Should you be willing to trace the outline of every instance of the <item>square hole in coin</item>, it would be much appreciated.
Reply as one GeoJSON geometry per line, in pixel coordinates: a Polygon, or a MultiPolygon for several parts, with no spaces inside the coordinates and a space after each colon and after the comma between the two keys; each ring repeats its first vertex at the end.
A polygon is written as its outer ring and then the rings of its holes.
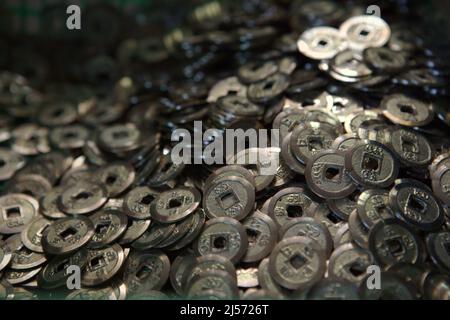
{"type": "Polygon", "coordinates": [[[78,233],[76,229],[70,226],[69,227],[65,229],[61,232],[60,231],[59,235],[65,241],[76,235],[78,233]]]}
{"type": "Polygon", "coordinates": [[[303,209],[301,205],[294,204],[290,204],[286,206],[286,209],[288,217],[291,218],[302,217],[303,215],[303,209]]]}
{"type": "Polygon", "coordinates": [[[101,268],[106,265],[106,260],[103,255],[104,254],[99,254],[90,259],[89,264],[90,271],[91,270],[97,270],[101,268]]]}
{"type": "Polygon", "coordinates": [[[320,39],[318,42],[318,46],[323,48],[327,46],[328,45],[328,41],[324,39],[320,39]]]}
{"type": "Polygon", "coordinates": [[[302,266],[306,264],[307,260],[304,256],[299,253],[295,253],[289,260],[289,262],[292,267],[297,270],[301,268],[302,266]]]}
{"type": "Polygon", "coordinates": [[[154,201],[155,197],[153,195],[149,194],[150,195],[147,195],[142,198],[141,197],[140,203],[144,205],[149,205],[154,201]]]}
{"type": "Polygon", "coordinates": [[[398,105],[400,112],[405,113],[410,115],[414,115],[416,114],[416,110],[414,106],[406,104],[400,104],[398,105]]]}
{"type": "Polygon", "coordinates": [[[378,157],[370,153],[364,153],[362,158],[362,162],[361,166],[363,170],[367,170],[372,171],[379,172],[381,168],[381,159],[378,157]]]}
{"type": "Polygon", "coordinates": [[[59,273],[64,271],[65,270],[69,267],[69,259],[65,259],[58,264],[57,265],[55,269],[55,273],[59,273]]]}
{"type": "Polygon", "coordinates": [[[239,203],[239,199],[236,195],[233,190],[230,189],[226,191],[218,196],[218,201],[221,207],[221,208],[225,210],[230,208],[236,204],[239,203]]]}
{"type": "Polygon", "coordinates": [[[323,149],[323,137],[321,136],[308,136],[307,139],[308,148],[310,151],[314,151],[323,149]]]}
{"type": "Polygon", "coordinates": [[[91,192],[87,191],[82,191],[78,193],[73,196],[74,199],[79,200],[85,200],[93,196],[93,194],[91,192]]]}
{"type": "Polygon", "coordinates": [[[357,261],[355,261],[348,266],[348,270],[353,276],[358,277],[359,277],[366,274],[366,266],[357,261]]]}
{"type": "Polygon", "coordinates": [[[179,197],[175,198],[173,198],[169,200],[167,204],[166,209],[174,209],[179,207],[182,206],[183,202],[183,198],[179,197]]]}
{"type": "Polygon", "coordinates": [[[418,153],[418,146],[417,141],[413,141],[412,139],[408,139],[402,138],[401,141],[401,147],[403,152],[414,153],[418,153]]]}
{"type": "Polygon", "coordinates": [[[359,33],[360,36],[363,37],[367,37],[370,33],[370,31],[366,29],[361,29],[359,33]]]}
{"type": "Polygon", "coordinates": [[[341,181],[342,175],[342,167],[338,166],[325,166],[324,171],[324,176],[327,180],[331,182],[338,183],[338,185],[341,181]]]}
{"type": "Polygon", "coordinates": [[[98,223],[95,228],[95,233],[98,235],[102,234],[100,235],[106,234],[111,224],[111,221],[102,221],[98,223]]]}
{"type": "Polygon", "coordinates": [[[255,229],[247,228],[246,227],[246,231],[248,238],[249,243],[256,243],[261,232],[255,229]]]}
{"type": "Polygon", "coordinates": [[[412,209],[417,212],[421,214],[424,214],[427,210],[427,205],[425,201],[413,194],[411,194],[408,196],[407,203],[408,208],[412,209]]]}
{"type": "Polygon", "coordinates": [[[16,206],[12,207],[9,207],[5,209],[6,219],[13,219],[20,218],[22,215],[20,207],[16,206]]]}
{"type": "Polygon", "coordinates": [[[401,237],[395,237],[393,238],[387,239],[385,240],[385,244],[387,247],[390,253],[394,256],[400,256],[404,254],[405,250],[404,245],[403,247],[403,242],[401,241],[401,237]]]}
{"type": "Polygon", "coordinates": [[[229,236],[226,234],[218,234],[214,235],[211,235],[210,241],[211,241],[212,246],[213,250],[211,251],[215,252],[219,252],[226,251],[228,248],[229,240],[229,236]]]}
{"type": "Polygon", "coordinates": [[[141,266],[140,266],[136,273],[136,277],[140,280],[142,280],[148,277],[153,271],[153,269],[149,266],[145,264],[141,266]]]}

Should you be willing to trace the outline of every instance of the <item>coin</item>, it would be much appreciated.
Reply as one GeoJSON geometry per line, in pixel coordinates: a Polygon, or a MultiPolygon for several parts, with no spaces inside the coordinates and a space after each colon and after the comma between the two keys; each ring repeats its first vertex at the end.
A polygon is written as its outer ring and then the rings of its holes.
{"type": "Polygon", "coordinates": [[[44,230],[41,241],[45,253],[57,255],[67,254],[73,252],[87,244],[95,234],[94,225],[90,219],[82,216],[76,216],[74,217],[69,217],[57,220],[50,225],[44,230]]]}
{"type": "Polygon", "coordinates": [[[411,179],[398,179],[389,193],[389,202],[396,215],[412,226],[421,230],[434,230],[438,228],[443,224],[444,218],[444,214],[440,204],[431,191],[426,185],[418,181],[411,179]]]}
{"type": "Polygon", "coordinates": [[[390,218],[379,222],[373,226],[369,233],[369,250],[373,253],[375,260],[382,266],[390,266],[399,262],[404,262],[413,263],[420,262],[422,258],[421,246],[422,246],[418,237],[405,223],[394,218],[390,218]]]}
{"type": "Polygon", "coordinates": [[[314,300],[358,300],[360,299],[358,291],[358,287],[354,284],[344,279],[329,279],[323,279],[317,283],[313,286],[309,290],[307,294],[307,299],[314,300]]]}
{"type": "Polygon", "coordinates": [[[358,198],[357,205],[357,212],[358,216],[363,224],[369,229],[375,224],[379,221],[393,217],[394,213],[389,204],[389,192],[385,190],[379,189],[369,189],[362,192],[358,198]]]}
{"type": "Polygon", "coordinates": [[[255,199],[255,190],[253,185],[247,180],[243,178],[234,176],[230,176],[217,179],[205,190],[203,198],[203,208],[205,209],[205,213],[211,218],[224,217],[230,217],[239,220],[241,220],[245,218],[253,208],[255,199]]]}
{"type": "Polygon", "coordinates": [[[306,181],[309,187],[313,192],[321,197],[329,199],[336,199],[345,197],[351,194],[356,190],[356,186],[347,174],[344,164],[344,152],[332,150],[324,150],[317,153],[308,160],[305,171],[305,175],[306,181]]]}
{"type": "Polygon", "coordinates": [[[409,97],[403,94],[394,94],[385,97],[381,102],[381,106],[383,110],[383,114],[394,123],[400,124],[408,127],[423,126],[431,122],[434,116],[432,105],[423,101],[409,97]]]}
{"type": "Polygon", "coordinates": [[[92,215],[90,218],[94,227],[94,234],[91,239],[88,245],[91,248],[99,248],[107,245],[112,243],[119,238],[125,232],[127,225],[128,220],[126,215],[120,210],[113,208],[107,208],[99,211],[92,215]]]}
{"type": "Polygon", "coordinates": [[[21,238],[23,243],[28,249],[39,253],[43,253],[44,251],[42,247],[41,240],[44,231],[52,222],[44,218],[37,218],[30,223],[21,233],[21,238]]]}
{"type": "Polygon", "coordinates": [[[248,248],[246,253],[242,259],[245,262],[252,262],[259,261],[269,255],[276,243],[278,234],[278,229],[274,221],[269,216],[256,211],[248,216],[242,223],[246,231],[248,238],[248,248]]]}
{"type": "Polygon", "coordinates": [[[117,163],[112,163],[99,169],[99,170],[95,175],[94,179],[99,182],[105,187],[108,197],[115,197],[119,195],[125,191],[133,182],[135,177],[135,172],[134,168],[130,165],[125,163],[117,163]]]}
{"type": "Polygon", "coordinates": [[[314,284],[321,279],[325,272],[326,266],[325,260],[326,260],[324,251],[318,246],[315,241],[305,237],[290,237],[281,241],[276,245],[269,258],[269,270],[277,283],[286,288],[294,290],[314,284]]]}
{"type": "Polygon", "coordinates": [[[158,192],[147,187],[143,186],[144,187],[136,187],[126,194],[124,199],[123,206],[124,212],[130,217],[136,219],[148,219],[151,217],[150,210],[150,204],[157,198],[158,192]]]}
{"type": "Polygon", "coordinates": [[[201,233],[198,237],[194,245],[194,249],[198,255],[214,254],[218,254],[228,258],[234,263],[238,262],[246,253],[248,246],[248,238],[244,227],[237,221],[231,218],[225,217],[215,218],[207,221],[201,233]]]}
{"type": "Polygon", "coordinates": [[[124,252],[121,246],[117,244],[113,244],[113,245],[98,249],[88,249],[87,256],[87,264],[81,275],[81,284],[84,286],[96,286],[106,282],[116,275],[118,273],[124,262],[124,252]]]}
{"type": "Polygon", "coordinates": [[[26,226],[30,222],[37,216],[39,205],[37,201],[33,197],[23,194],[16,194],[10,193],[0,197],[0,208],[1,212],[0,219],[0,233],[5,234],[13,234],[21,232],[26,226]]]}
{"type": "Polygon", "coordinates": [[[162,223],[171,223],[179,221],[194,212],[198,206],[201,198],[200,193],[194,188],[180,187],[178,188],[160,193],[150,205],[150,210],[152,218],[162,223]]]}
{"type": "Polygon", "coordinates": [[[319,60],[332,58],[340,51],[345,50],[348,44],[345,39],[340,33],[339,30],[329,27],[316,27],[307,30],[301,35],[297,43],[299,51],[306,56],[310,58],[319,60]]]}
{"type": "Polygon", "coordinates": [[[124,268],[123,280],[126,284],[129,296],[145,293],[148,290],[160,290],[165,284],[169,277],[170,263],[168,257],[162,252],[158,250],[150,250],[148,251],[133,251],[128,258],[124,268]]]}
{"type": "Polygon", "coordinates": [[[345,168],[352,179],[358,184],[367,187],[376,187],[381,188],[390,186],[398,176],[398,165],[394,156],[390,150],[382,144],[378,142],[369,140],[363,140],[345,152],[345,168]]]}
{"type": "Polygon", "coordinates": [[[59,207],[64,213],[77,215],[89,213],[99,208],[107,202],[107,196],[106,189],[101,185],[96,183],[84,181],[80,181],[65,188],[62,192],[59,199],[59,207]]]}

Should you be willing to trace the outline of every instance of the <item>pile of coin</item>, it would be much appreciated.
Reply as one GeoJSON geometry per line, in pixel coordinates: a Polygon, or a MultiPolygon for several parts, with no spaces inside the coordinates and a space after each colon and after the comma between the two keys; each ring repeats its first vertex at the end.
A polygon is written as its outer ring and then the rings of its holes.
{"type": "MultiPolygon", "coordinates": [[[[0,299],[346,299],[450,299],[450,117],[447,91],[448,65],[406,23],[410,17],[399,2],[391,1],[381,10],[386,19],[364,13],[364,7],[327,0],[276,1],[252,0],[246,5],[210,3],[196,9],[189,19],[190,31],[168,34],[163,41],[125,39],[118,49],[117,60],[108,59],[123,72],[108,89],[74,83],[43,85],[39,91],[23,76],[5,70],[0,77],[0,299]],[[174,145],[170,134],[177,128],[196,134],[193,121],[203,121],[203,130],[216,129],[219,136],[227,128],[279,129],[279,145],[248,147],[234,154],[225,165],[174,163],[171,156],[174,145]],[[275,155],[279,160],[276,172],[267,174],[261,155],[275,155]],[[380,286],[369,285],[379,275],[380,286]],[[248,161],[256,155],[257,163],[248,161]]],[[[215,139],[204,139],[201,147],[206,148],[215,139]]],[[[97,64],[108,64],[98,56],[97,64]]],[[[195,160],[206,160],[194,152],[195,160]]]]}

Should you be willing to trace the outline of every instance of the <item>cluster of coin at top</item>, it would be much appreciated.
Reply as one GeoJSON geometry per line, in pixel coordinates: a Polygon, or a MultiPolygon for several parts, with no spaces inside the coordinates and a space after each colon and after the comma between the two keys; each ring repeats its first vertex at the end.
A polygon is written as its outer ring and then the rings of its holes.
{"type": "MultiPolygon", "coordinates": [[[[164,104],[162,117],[178,125],[207,115],[210,123],[221,127],[244,126],[262,121],[280,130],[281,148],[249,148],[234,157],[245,160],[250,154],[279,153],[280,163],[276,174],[262,174],[265,163],[244,166],[230,165],[215,170],[202,166],[204,176],[190,178],[185,166],[170,163],[170,150],[155,158],[158,141],[156,134],[147,139],[143,129],[131,123],[116,123],[100,129],[94,140],[87,139],[87,131],[82,126],[68,125],[73,114],[48,111],[40,116],[39,122],[52,127],[52,115],[60,127],[51,129],[50,145],[45,143],[46,130],[35,125],[25,125],[14,131],[12,149],[1,148],[0,177],[7,182],[5,195],[0,198],[0,233],[4,239],[0,248],[1,298],[30,298],[37,289],[44,289],[50,296],[87,299],[164,298],[171,294],[170,286],[179,296],[193,298],[217,298],[378,299],[448,298],[448,276],[450,261],[447,208],[449,201],[447,187],[450,154],[435,155],[445,139],[427,126],[437,118],[446,123],[435,104],[400,93],[391,93],[386,81],[419,88],[440,86],[440,80],[428,68],[407,68],[411,53],[400,39],[389,39],[390,29],[381,18],[365,16],[352,18],[343,23],[340,31],[319,27],[305,32],[298,41],[299,50],[310,58],[322,60],[317,67],[339,82],[370,94],[383,96],[377,108],[368,109],[352,94],[324,90],[329,81],[316,71],[297,69],[296,57],[288,56],[263,62],[243,64],[235,76],[217,82],[209,92],[207,110],[189,105],[180,112],[176,105],[164,104]],[[381,290],[368,290],[366,268],[375,264],[383,268],[381,290]],[[81,268],[81,290],[68,291],[66,287],[69,266],[81,268]],[[51,149],[82,150],[83,156],[69,156],[51,149]],[[128,160],[109,163],[105,154],[128,160]],[[41,154],[26,163],[24,156],[41,154]],[[425,183],[431,178],[432,191],[425,183]]],[[[97,104],[93,110],[114,118],[121,103],[110,109],[97,104]]],[[[13,76],[15,87],[25,88],[22,78],[13,76]]]]}

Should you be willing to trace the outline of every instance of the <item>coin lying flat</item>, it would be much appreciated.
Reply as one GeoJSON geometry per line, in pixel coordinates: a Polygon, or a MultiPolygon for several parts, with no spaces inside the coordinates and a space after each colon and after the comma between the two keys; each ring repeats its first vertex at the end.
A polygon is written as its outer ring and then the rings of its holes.
{"type": "Polygon", "coordinates": [[[215,218],[206,222],[203,230],[197,239],[194,245],[194,248],[198,255],[214,254],[218,254],[228,258],[233,262],[239,261],[246,253],[248,246],[248,236],[242,224],[231,218],[224,217],[220,218],[215,218]]]}
{"type": "Polygon", "coordinates": [[[160,193],[150,206],[150,210],[152,218],[162,223],[173,223],[181,220],[195,211],[199,204],[200,200],[200,193],[194,188],[185,188],[183,187],[160,193]]]}
{"type": "Polygon", "coordinates": [[[82,216],[77,216],[75,217],[70,217],[57,220],[45,229],[43,233],[41,242],[45,253],[57,255],[67,254],[73,252],[87,244],[95,234],[94,225],[90,219],[82,216]]]}
{"type": "Polygon", "coordinates": [[[5,234],[12,234],[21,232],[26,226],[30,222],[37,216],[39,205],[37,201],[33,197],[23,194],[10,194],[0,197],[0,208],[1,212],[0,219],[0,233],[5,234]]]}
{"type": "Polygon", "coordinates": [[[325,272],[326,267],[325,260],[325,254],[315,241],[305,237],[290,237],[281,241],[276,245],[269,258],[269,269],[276,282],[288,289],[297,289],[311,285],[320,280],[325,272]]]}

